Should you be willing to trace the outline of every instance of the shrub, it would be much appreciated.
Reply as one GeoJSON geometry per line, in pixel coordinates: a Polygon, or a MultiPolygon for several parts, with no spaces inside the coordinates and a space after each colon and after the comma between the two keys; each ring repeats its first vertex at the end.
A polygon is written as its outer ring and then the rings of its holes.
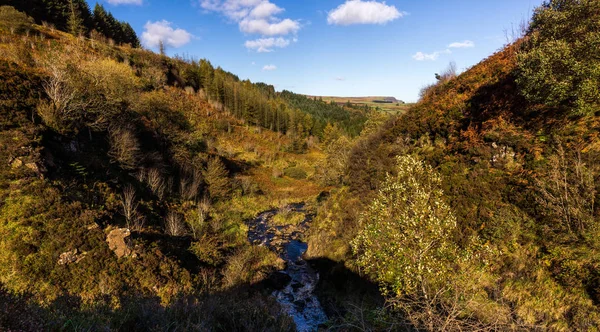
{"type": "Polygon", "coordinates": [[[221,264],[223,260],[223,256],[219,248],[219,244],[216,238],[210,236],[205,234],[197,241],[192,243],[190,247],[190,251],[201,261],[207,264],[214,266],[221,264]]]}
{"type": "Polygon", "coordinates": [[[126,125],[122,127],[117,126],[112,128],[109,133],[110,147],[109,155],[124,169],[136,169],[140,156],[140,146],[134,130],[132,126],[126,125]]]}
{"type": "Polygon", "coordinates": [[[84,124],[96,129],[105,130],[113,117],[123,111],[137,91],[139,83],[132,70],[128,65],[108,59],[93,61],[82,61],[78,58],[82,55],[75,49],[70,48],[59,52],[49,53],[44,61],[42,61],[42,66],[48,74],[43,83],[44,91],[48,97],[50,102],[41,104],[38,111],[47,124],[60,132],[68,131],[84,124]]]}
{"type": "Polygon", "coordinates": [[[226,287],[238,286],[244,284],[252,284],[260,281],[267,277],[270,273],[283,268],[283,262],[278,258],[276,254],[272,252],[266,247],[251,246],[241,248],[232,256],[228,259],[224,274],[224,282],[226,287]]]}
{"type": "Polygon", "coordinates": [[[203,174],[207,185],[209,194],[211,198],[215,199],[219,199],[226,198],[229,194],[231,190],[230,182],[228,176],[228,172],[223,163],[219,158],[213,158],[208,161],[207,167],[203,174]]]}
{"type": "Polygon", "coordinates": [[[457,257],[457,249],[451,239],[453,231],[456,227],[456,220],[449,207],[444,201],[441,187],[441,179],[431,167],[411,156],[397,158],[397,176],[388,175],[377,196],[361,219],[362,229],[351,245],[358,256],[358,264],[364,272],[371,276],[382,285],[387,295],[393,297],[416,293],[428,293],[427,287],[435,289],[445,285],[452,270],[454,261],[457,257]]]}
{"type": "Polygon", "coordinates": [[[289,177],[295,179],[299,180],[306,179],[308,175],[307,174],[304,170],[298,167],[291,167],[284,170],[284,175],[289,177]]]}
{"type": "Polygon", "coordinates": [[[14,33],[14,32],[19,33],[23,32],[30,28],[34,22],[32,18],[10,6],[0,6],[0,28],[7,29],[14,33]]]}
{"type": "Polygon", "coordinates": [[[523,50],[518,54],[518,76],[517,81],[523,94],[530,102],[544,104],[569,113],[575,115],[593,114],[600,105],[600,92],[597,88],[600,84],[600,61],[596,55],[598,45],[600,41],[600,23],[597,18],[600,13],[600,2],[596,0],[568,1],[560,0],[551,0],[536,10],[529,32],[529,37],[523,46],[523,50]]]}

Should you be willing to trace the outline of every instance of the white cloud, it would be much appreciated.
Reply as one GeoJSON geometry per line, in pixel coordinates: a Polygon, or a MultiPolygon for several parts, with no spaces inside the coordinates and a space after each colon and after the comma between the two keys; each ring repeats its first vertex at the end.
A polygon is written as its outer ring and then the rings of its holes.
{"type": "Polygon", "coordinates": [[[278,36],[291,34],[295,34],[301,29],[300,21],[287,18],[283,19],[276,17],[285,10],[267,0],[200,0],[200,6],[207,11],[217,12],[238,23],[240,31],[249,34],[256,34],[264,36],[278,36]]]}
{"type": "Polygon", "coordinates": [[[280,48],[284,48],[290,45],[291,41],[280,37],[278,38],[264,38],[253,40],[249,40],[245,42],[245,47],[250,50],[254,50],[259,53],[272,52],[274,47],[280,48]]]}
{"type": "Polygon", "coordinates": [[[145,46],[150,47],[157,47],[161,41],[167,46],[176,47],[174,48],[180,47],[190,42],[193,36],[185,30],[179,28],[175,29],[171,26],[173,24],[165,20],[153,22],[148,21],[145,25],[145,30],[142,35],[142,41],[145,46]]]}
{"type": "Polygon", "coordinates": [[[132,5],[141,5],[143,1],[141,0],[106,0],[109,4],[114,5],[119,5],[123,4],[127,5],[131,4],[132,5]]]}
{"type": "Polygon", "coordinates": [[[277,69],[277,66],[273,65],[266,65],[263,67],[263,71],[273,71],[277,69]]]}
{"type": "Polygon", "coordinates": [[[344,77],[335,77],[334,79],[337,81],[346,81],[346,78],[344,77]]]}
{"type": "Polygon", "coordinates": [[[355,0],[349,0],[335,9],[329,12],[328,19],[328,24],[341,25],[364,24],[384,24],[404,16],[406,13],[398,11],[395,6],[389,6],[384,3],[386,2],[369,1],[355,0]]]}
{"type": "Polygon", "coordinates": [[[465,40],[464,42],[454,42],[447,46],[450,48],[471,48],[475,47],[475,43],[474,42],[469,40],[465,40]]]}
{"type": "Polygon", "coordinates": [[[269,22],[264,19],[243,19],[239,24],[240,30],[245,33],[252,34],[258,34],[267,36],[286,35],[292,33],[297,33],[300,28],[300,25],[298,21],[294,21],[289,19],[285,19],[279,22],[269,22]]]}
{"type": "Polygon", "coordinates": [[[414,60],[421,61],[434,61],[438,59],[441,54],[451,54],[452,52],[448,49],[447,49],[443,51],[438,51],[431,53],[427,54],[429,53],[418,52],[412,56],[414,60]]]}
{"type": "Polygon", "coordinates": [[[279,7],[274,4],[267,1],[263,1],[265,2],[262,2],[251,11],[249,15],[252,17],[257,18],[268,18],[280,13],[284,11],[285,10],[279,7]]]}

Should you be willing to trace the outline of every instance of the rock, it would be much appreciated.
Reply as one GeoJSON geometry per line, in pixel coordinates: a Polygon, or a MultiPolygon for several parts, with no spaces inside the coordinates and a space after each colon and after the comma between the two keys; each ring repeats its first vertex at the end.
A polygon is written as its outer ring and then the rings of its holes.
{"type": "Polygon", "coordinates": [[[101,227],[95,222],[87,226],[87,230],[93,230],[98,229],[101,227]]]}
{"type": "Polygon", "coordinates": [[[38,166],[36,165],[38,164],[32,163],[28,163],[24,165],[26,166],[26,167],[32,170],[37,173],[39,173],[40,170],[38,166]]]}
{"type": "Polygon", "coordinates": [[[118,228],[120,229],[115,229],[111,231],[107,236],[106,242],[108,243],[110,249],[116,254],[118,258],[126,257],[132,254],[132,251],[127,244],[125,239],[131,235],[130,230],[125,228],[118,228]]]}
{"type": "Polygon", "coordinates": [[[74,250],[62,253],[59,257],[59,259],[57,263],[59,265],[67,265],[73,263],[77,263],[83,259],[86,253],[83,253],[78,255],[78,249],[74,249],[74,250]]]}
{"type": "Polygon", "coordinates": [[[21,159],[17,158],[15,159],[11,162],[10,163],[12,168],[18,168],[22,166],[23,165],[23,161],[21,159]]]}

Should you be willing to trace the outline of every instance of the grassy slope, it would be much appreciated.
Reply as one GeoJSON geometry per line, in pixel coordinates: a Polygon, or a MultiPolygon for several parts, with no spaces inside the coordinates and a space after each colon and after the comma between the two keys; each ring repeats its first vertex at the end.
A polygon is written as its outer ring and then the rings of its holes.
{"type": "Polygon", "coordinates": [[[401,103],[377,103],[373,100],[381,100],[388,97],[369,96],[363,97],[344,97],[322,96],[306,96],[312,98],[322,98],[323,101],[328,102],[332,101],[339,104],[344,104],[348,102],[355,105],[360,106],[366,105],[369,107],[375,108],[379,107],[383,111],[389,112],[392,114],[399,114],[406,111],[410,108],[411,104],[401,103]]]}

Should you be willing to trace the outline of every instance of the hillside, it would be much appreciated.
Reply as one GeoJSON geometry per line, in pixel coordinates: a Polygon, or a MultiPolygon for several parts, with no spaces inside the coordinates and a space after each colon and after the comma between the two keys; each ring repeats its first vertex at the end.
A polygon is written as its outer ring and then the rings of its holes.
{"type": "Polygon", "coordinates": [[[313,257],[328,257],[378,282],[389,303],[412,324],[428,330],[596,330],[600,324],[598,239],[599,211],[596,203],[599,191],[598,90],[598,62],[591,42],[598,39],[599,1],[552,1],[536,11],[527,35],[457,77],[446,77],[422,92],[422,99],[404,114],[387,122],[379,131],[353,145],[343,182],[344,186],[332,194],[332,199],[319,210],[309,241],[309,254],[313,257]]]}
{"type": "Polygon", "coordinates": [[[294,330],[294,324],[270,295],[269,275],[282,268],[282,261],[269,249],[248,244],[246,221],[264,210],[284,208],[288,203],[313,202],[325,187],[319,184],[319,165],[326,157],[309,132],[309,116],[284,104],[249,82],[236,81],[231,75],[202,63],[173,59],[126,45],[114,46],[101,40],[76,37],[48,26],[36,25],[19,13],[0,7],[18,28],[0,24],[0,249],[0,329],[19,330],[103,329],[166,330],[294,330]],[[234,86],[247,110],[255,109],[241,115],[238,108],[227,108],[228,99],[220,92],[234,86]],[[269,113],[271,103],[278,113],[269,113]]]}
{"type": "Polygon", "coordinates": [[[410,104],[405,103],[404,101],[398,100],[394,97],[371,96],[363,97],[345,97],[323,96],[311,96],[307,95],[307,97],[312,99],[321,100],[328,103],[332,102],[339,105],[345,105],[350,104],[359,107],[365,107],[382,110],[394,114],[402,113],[410,108],[410,104]]]}

